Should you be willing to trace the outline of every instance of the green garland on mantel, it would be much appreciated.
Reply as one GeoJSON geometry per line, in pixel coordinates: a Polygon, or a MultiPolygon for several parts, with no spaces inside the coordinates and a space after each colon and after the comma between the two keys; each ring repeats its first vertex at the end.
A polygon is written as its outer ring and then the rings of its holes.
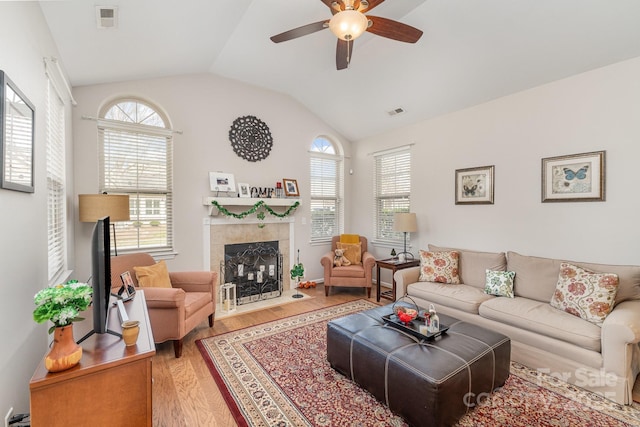
{"type": "Polygon", "coordinates": [[[262,200],[259,201],[252,206],[249,210],[239,213],[235,213],[231,212],[224,207],[215,200],[210,203],[217,208],[219,212],[226,216],[231,216],[237,219],[243,219],[247,216],[253,214],[258,213],[258,219],[263,220],[264,218],[264,212],[259,212],[257,211],[262,208],[270,214],[277,217],[282,218],[289,216],[292,212],[296,210],[300,203],[297,201],[287,209],[284,213],[280,213],[276,212],[262,200]]]}

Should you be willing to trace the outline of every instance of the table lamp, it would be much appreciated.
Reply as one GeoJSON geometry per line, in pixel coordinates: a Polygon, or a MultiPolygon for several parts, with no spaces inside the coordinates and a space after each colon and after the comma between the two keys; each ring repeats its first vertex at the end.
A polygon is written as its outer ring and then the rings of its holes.
{"type": "Polygon", "coordinates": [[[79,194],[79,220],[82,222],[95,222],[99,219],[109,215],[113,230],[114,240],[114,248],[115,256],[117,256],[117,248],[115,224],[116,221],[130,221],[129,199],[129,195],[99,194],[79,194]]]}
{"type": "Polygon", "coordinates": [[[393,231],[399,231],[404,233],[404,249],[402,253],[405,257],[413,259],[414,258],[413,254],[407,251],[407,233],[417,231],[417,222],[415,213],[402,212],[394,213],[394,218],[393,231]]]}

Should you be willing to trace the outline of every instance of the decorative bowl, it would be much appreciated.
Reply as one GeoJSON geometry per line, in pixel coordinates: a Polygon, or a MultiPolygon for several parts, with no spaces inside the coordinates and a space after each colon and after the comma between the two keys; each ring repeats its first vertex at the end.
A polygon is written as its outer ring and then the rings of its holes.
{"type": "Polygon", "coordinates": [[[407,324],[414,320],[418,315],[418,311],[415,309],[410,308],[401,306],[399,306],[396,310],[396,314],[401,322],[407,324]]]}

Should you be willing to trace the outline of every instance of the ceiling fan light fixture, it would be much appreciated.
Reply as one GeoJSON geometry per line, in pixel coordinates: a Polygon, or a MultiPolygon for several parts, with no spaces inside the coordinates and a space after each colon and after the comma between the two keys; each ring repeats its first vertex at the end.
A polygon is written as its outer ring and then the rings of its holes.
{"type": "Polygon", "coordinates": [[[368,20],[364,14],[355,10],[350,10],[348,9],[334,14],[329,23],[329,28],[336,37],[346,41],[354,40],[365,32],[368,26],[368,20]]]}

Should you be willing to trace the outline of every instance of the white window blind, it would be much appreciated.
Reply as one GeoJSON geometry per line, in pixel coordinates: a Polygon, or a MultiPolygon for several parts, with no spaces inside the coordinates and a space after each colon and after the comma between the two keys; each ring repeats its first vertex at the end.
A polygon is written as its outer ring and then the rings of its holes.
{"type": "Polygon", "coordinates": [[[48,233],[48,279],[51,284],[66,268],[66,217],[65,202],[66,198],[65,177],[65,110],[64,105],[50,80],[47,87],[46,134],[47,203],[48,233]]]}
{"type": "Polygon", "coordinates": [[[331,142],[323,138],[316,138],[312,145],[310,159],[310,199],[311,221],[311,242],[329,241],[332,236],[342,233],[343,229],[343,207],[342,198],[343,164],[341,156],[335,155],[336,151],[331,142]]]}
{"type": "Polygon", "coordinates": [[[375,240],[381,242],[403,242],[404,233],[393,231],[393,215],[397,212],[409,212],[410,208],[411,176],[411,154],[409,148],[386,152],[374,155],[374,229],[375,240]]]}
{"type": "Polygon", "coordinates": [[[172,133],[164,127],[164,120],[149,106],[139,101],[121,101],[109,109],[105,115],[105,120],[98,120],[100,147],[100,191],[108,193],[128,194],[130,198],[130,221],[116,222],[116,229],[118,250],[131,250],[162,251],[173,250],[172,215],[172,133]]]}

